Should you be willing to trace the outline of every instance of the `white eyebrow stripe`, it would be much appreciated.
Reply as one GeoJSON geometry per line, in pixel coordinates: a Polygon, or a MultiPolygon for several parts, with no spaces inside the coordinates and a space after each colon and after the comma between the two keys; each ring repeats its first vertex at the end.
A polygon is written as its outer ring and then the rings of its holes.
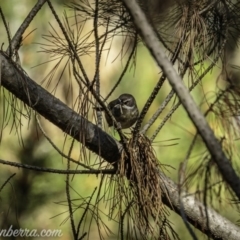
{"type": "Polygon", "coordinates": [[[122,108],[127,109],[133,109],[135,107],[133,106],[122,105],[122,108]]]}

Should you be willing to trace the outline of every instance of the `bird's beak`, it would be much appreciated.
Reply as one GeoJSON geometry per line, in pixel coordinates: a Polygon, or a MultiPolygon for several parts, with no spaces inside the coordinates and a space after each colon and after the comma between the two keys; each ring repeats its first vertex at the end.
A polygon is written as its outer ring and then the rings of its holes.
{"type": "Polygon", "coordinates": [[[122,107],[122,103],[121,99],[118,99],[119,105],[118,103],[120,110],[121,114],[123,114],[122,107]]]}
{"type": "Polygon", "coordinates": [[[122,107],[121,103],[119,106],[120,106],[120,110],[121,114],[123,114],[122,107]]]}

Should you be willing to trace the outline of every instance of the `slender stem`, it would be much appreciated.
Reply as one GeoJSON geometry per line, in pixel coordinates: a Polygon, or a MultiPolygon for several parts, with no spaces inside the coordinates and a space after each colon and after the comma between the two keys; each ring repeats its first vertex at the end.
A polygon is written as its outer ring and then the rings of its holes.
{"type": "Polygon", "coordinates": [[[100,170],[69,170],[71,169],[66,170],[49,168],[41,167],[25,164],[9,161],[1,159],[0,160],[0,164],[2,164],[14,167],[27,169],[35,171],[52,173],[57,174],[65,174],[63,175],[70,174],[88,174],[86,175],[93,174],[116,174],[116,171],[112,169],[100,170]]]}
{"type": "Polygon", "coordinates": [[[21,41],[22,37],[23,34],[31,22],[38,12],[42,7],[45,4],[46,0],[38,0],[38,1],[36,4],[29,13],[27,17],[25,19],[21,25],[18,29],[11,42],[11,46],[10,44],[7,50],[8,53],[12,52],[10,50],[10,49],[14,52],[16,52],[17,51],[21,41]]]}

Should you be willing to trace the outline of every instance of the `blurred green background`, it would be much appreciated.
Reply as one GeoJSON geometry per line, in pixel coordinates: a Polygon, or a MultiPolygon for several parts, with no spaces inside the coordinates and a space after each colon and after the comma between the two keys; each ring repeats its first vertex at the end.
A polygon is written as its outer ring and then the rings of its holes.
{"type": "MultiPolygon", "coordinates": [[[[55,239],[72,239],[65,189],[66,175],[43,173],[1,165],[0,182],[0,187],[12,173],[17,173],[0,193],[0,228],[6,228],[12,225],[17,228],[40,229],[61,229],[64,236],[55,239]]],[[[2,113],[9,109],[7,116],[0,115],[0,122],[3,129],[0,147],[0,158],[6,160],[44,167],[59,169],[66,169],[66,160],[62,158],[37,129],[33,113],[31,122],[23,116],[16,121],[16,125],[12,127],[14,117],[9,105],[4,99],[11,99],[11,95],[1,87],[1,103],[0,108],[2,113]]],[[[47,43],[43,38],[51,29],[50,24],[58,30],[57,24],[48,7],[44,6],[27,29],[23,43],[19,53],[22,66],[30,77],[54,94],[63,101],[69,103],[65,93],[70,80],[68,73],[64,73],[58,84],[57,83],[62,70],[60,66],[51,83],[42,82],[57,61],[48,62],[49,56],[41,51],[43,47],[38,43],[47,43]],[[57,91],[53,90],[57,84],[57,91]]],[[[196,131],[184,110],[181,106],[166,124],[155,140],[153,145],[157,156],[160,162],[170,166],[165,173],[175,181],[178,181],[178,169],[186,154],[196,131]]],[[[141,110],[160,75],[160,71],[143,44],[139,43],[136,60],[136,66],[131,68],[125,75],[122,83],[113,94],[110,100],[115,98],[124,92],[129,92],[135,96],[141,110]]],[[[102,95],[106,96],[121,72],[124,61],[114,60],[119,52],[119,47],[121,43],[121,38],[116,38],[109,54],[104,55],[101,67],[102,95]]],[[[0,1],[0,5],[8,23],[12,37],[36,1],[22,0],[0,1]]],[[[75,199],[76,209],[75,219],[81,217],[84,209],[77,209],[82,197],[90,196],[95,187],[99,184],[101,176],[89,175],[75,175],[71,181],[72,199],[75,199]]],[[[216,70],[207,75],[201,84],[193,92],[193,96],[203,111],[207,109],[207,104],[201,104],[206,95],[210,102],[215,97],[216,82],[212,80],[220,73],[216,70]]],[[[41,119],[41,123],[47,134],[60,150],[67,154],[72,141],[48,121],[41,119]]],[[[190,239],[190,236],[180,217],[171,211],[170,220],[175,230],[179,235],[181,239],[190,239]]],[[[238,220],[238,212],[229,209],[230,205],[230,197],[222,195],[221,206],[216,205],[219,211],[233,221],[238,220]]],[[[144,121],[145,123],[168,94],[170,87],[165,83],[144,121]]],[[[84,65],[89,76],[93,76],[95,65],[94,54],[84,57],[84,65]]],[[[196,157],[191,160],[191,166],[201,159],[201,156],[205,149],[202,143],[199,139],[198,144],[193,153],[196,157]]],[[[82,162],[83,155],[80,145],[75,142],[71,157],[82,162]]],[[[68,1],[54,1],[57,13],[62,17],[68,1]]],[[[5,28],[0,20],[1,43],[4,43],[3,47],[4,51],[8,45],[5,28]]],[[[173,100],[167,107],[159,119],[149,131],[149,136],[171,108],[173,100]]],[[[89,239],[99,239],[99,234],[93,220],[89,239]]],[[[108,227],[114,231],[115,224],[106,217],[103,217],[108,227]]],[[[78,94],[77,84],[73,82],[73,100],[78,94]]],[[[198,178],[189,191],[194,192],[196,185],[204,179],[198,178]]],[[[85,25],[84,31],[88,31],[92,26],[91,22],[85,25]]],[[[107,239],[115,239],[114,235],[106,236],[104,229],[102,233],[107,239]]],[[[91,153],[92,162],[98,162],[97,157],[91,153]]],[[[105,204],[101,204],[102,211],[106,212],[108,208],[105,204]]],[[[196,230],[200,240],[206,238],[196,230]]],[[[111,129],[106,129],[109,133],[115,135],[111,129]]],[[[91,220],[89,215],[87,222],[91,220]]],[[[94,121],[93,115],[90,120],[94,121]]]]}

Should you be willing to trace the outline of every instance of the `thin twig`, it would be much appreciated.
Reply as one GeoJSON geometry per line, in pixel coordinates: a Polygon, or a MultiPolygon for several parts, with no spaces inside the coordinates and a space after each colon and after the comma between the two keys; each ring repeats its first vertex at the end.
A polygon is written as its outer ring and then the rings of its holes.
{"type": "MultiPolygon", "coordinates": [[[[77,230],[77,237],[80,233],[80,228],[83,222],[84,218],[84,216],[85,218],[87,214],[89,209],[90,204],[95,193],[97,189],[96,186],[92,193],[87,202],[86,203],[86,207],[84,208],[84,212],[80,215],[82,215],[78,223],[77,230]]],[[[83,234],[82,238],[84,236],[83,234]]]]}
{"type": "MultiPolygon", "coordinates": [[[[71,225],[72,232],[74,239],[75,240],[79,239],[78,238],[77,229],[76,229],[74,220],[73,215],[73,208],[71,200],[70,189],[70,175],[68,174],[66,174],[66,190],[67,200],[69,212],[69,216],[71,225]]],[[[67,170],[70,170],[70,162],[68,159],[67,164],[67,170]]],[[[73,140],[71,146],[69,149],[69,157],[70,155],[72,150],[73,144],[73,140]]]]}
{"type": "Polygon", "coordinates": [[[10,30],[7,23],[1,7],[0,8],[0,14],[3,21],[4,25],[7,35],[9,46],[9,56],[12,56],[12,52],[11,37],[10,30]]]}
{"type": "Polygon", "coordinates": [[[57,174],[89,174],[111,174],[116,174],[116,171],[114,170],[108,169],[110,170],[105,169],[107,170],[65,170],[48,168],[35,166],[9,161],[1,159],[0,160],[0,164],[2,164],[12,166],[14,167],[27,169],[42,172],[47,172],[57,174]]]}
{"type": "MultiPolygon", "coordinates": [[[[100,62],[101,58],[99,57],[101,56],[99,50],[100,49],[99,44],[98,24],[98,19],[99,1],[97,0],[95,0],[94,20],[93,23],[94,34],[95,42],[95,73],[92,85],[95,83],[96,91],[96,93],[99,97],[100,95],[100,71],[99,73],[100,62]]],[[[97,123],[98,127],[102,128],[102,111],[100,111],[98,110],[96,114],[97,116],[97,123]]],[[[103,44],[104,46],[104,41],[103,44]]]]}
{"type": "Polygon", "coordinates": [[[19,51],[18,50],[19,45],[20,47],[20,41],[21,43],[22,36],[29,25],[38,12],[42,7],[45,4],[46,0],[38,0],[38,1],[34,7],[32,9],[21,25],[18,29],[16,33],[12,39],[11,42],[11,46],[10,44],[7,50],[7,51],[9,55],[12,49],[13,52],[11,53],[19,51]]]}
{"type": "Polygon", "coordinates": [[[10,176],[8,178],[2,185],[0,188],[0,193],[2,190],[10,180],[12,178],[17,174],[15,173],[10,176]]]}

